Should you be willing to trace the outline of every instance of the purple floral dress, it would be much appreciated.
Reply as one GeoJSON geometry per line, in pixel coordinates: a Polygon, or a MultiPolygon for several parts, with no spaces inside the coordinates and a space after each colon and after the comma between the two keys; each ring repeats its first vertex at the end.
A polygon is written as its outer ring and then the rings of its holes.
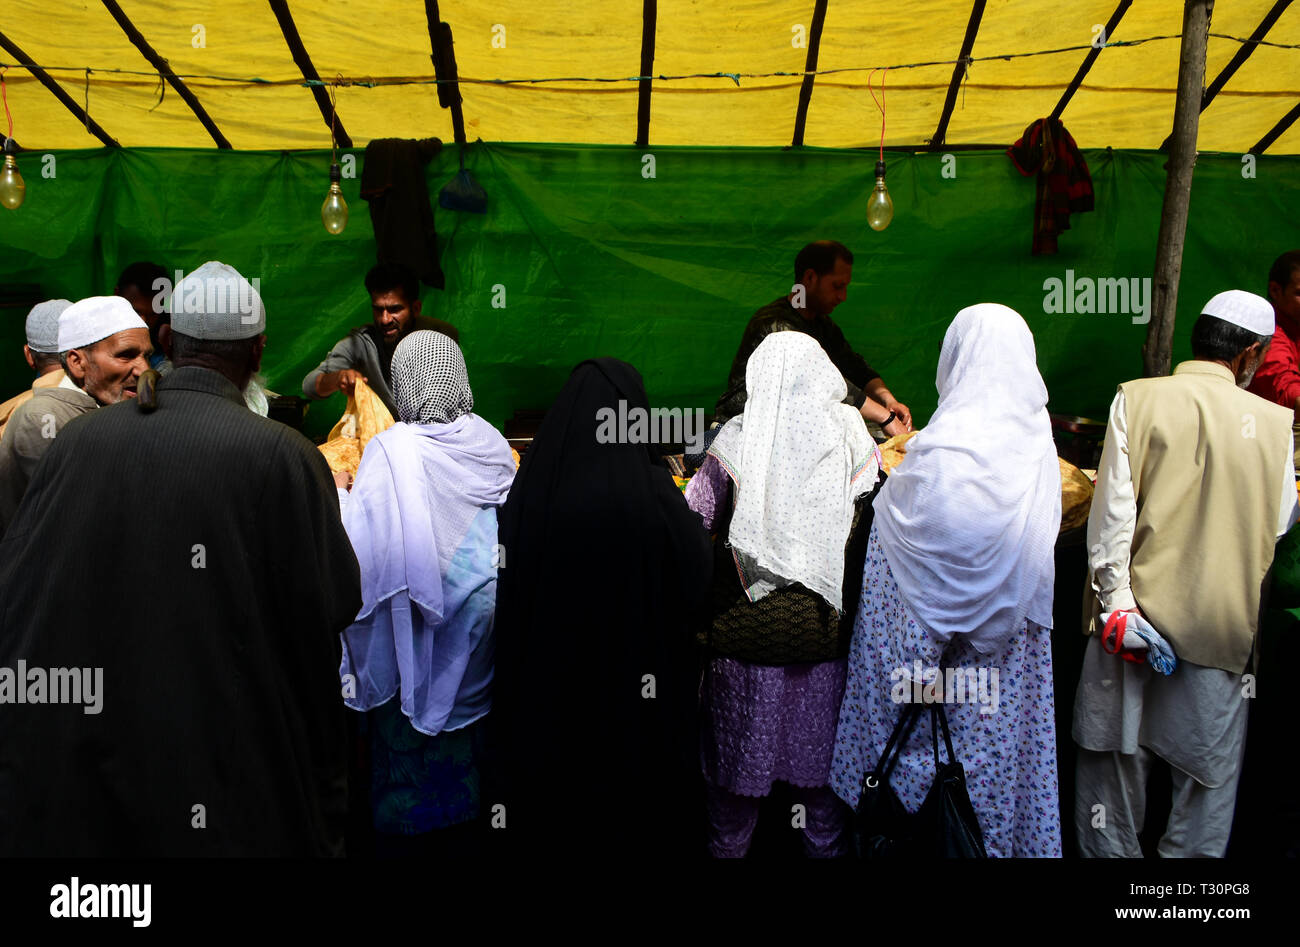
{"type": "MultiPolygon", "coordinates": [[[[984,685],[969,689],[960,703],[948,693],[945,708],[957,757],[963,765],[970,794],[990,857],[1060,857],[1062,852],[1049,629],[1027,621],[1022,633],[1012,635],[998,654],[982,655],[960,639],[949,652],[947,663],[966,672],[965,681],[976,680],[982,669],[984,685]]],[[[918,695],[911,683],[918,659],[922,669],[938,667],[943,647],[922,629],[906,607],[873,528],[869,543],[863,593],[852,637],[846,685],[838,723],[830,783],[839,797],[856,807],[865,769],[875,765],[906,703],[918,695]]],[[[928,714],[920,716],[892,774],[891,784],[907,811],[918,810],[936,777],[928,714]]]]}

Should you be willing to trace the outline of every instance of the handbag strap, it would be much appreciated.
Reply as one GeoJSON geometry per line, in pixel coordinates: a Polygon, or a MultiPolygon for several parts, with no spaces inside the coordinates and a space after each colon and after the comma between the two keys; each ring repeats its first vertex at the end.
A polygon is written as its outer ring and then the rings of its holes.
{"type": "Polygon", "coordinates": [[[879,773],[883,782],[887,782],[901,752],[902,746],[920,714],[919,704],[908,703],[894,728],[883,752],[875,767],[870,769],[864,768],[860,798],[865,795],[866,780],[874,772],[879,773]]]}
{"type": "MultiPolygon", "coordinates": [[[[940,766],[937,729],[935,725],[937,721],[942,730],[949,763],[955,762],[956,758],[951,738],[943,700],[937,700],[931,706],[931,727],[936,769],[937,774],[940,766]]],[[[948,680],[945,669],[949,662],[950,656],[954,654],[957,644],[956,637],[948,641],[943,650],[938,663],[938,680],[943,683],[948,680]]],[[[946,700],[948,695],[944,692],[943,696],[946,700]]]]}
{"type": "Polygon", "coordinates": [[[936,701],[931,707],[931,728],[936,770],[936,774],[941,767],[939,755],[938,738],[938,728],[941,727],[949,763],[957,762],[952,742],[948,723],[942,701],[936,701]]]}

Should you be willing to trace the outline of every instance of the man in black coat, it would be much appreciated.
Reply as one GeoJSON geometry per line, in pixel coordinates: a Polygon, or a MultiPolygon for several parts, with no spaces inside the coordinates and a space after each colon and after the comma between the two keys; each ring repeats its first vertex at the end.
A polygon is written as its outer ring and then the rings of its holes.
{"type": "Polygon", "coordinates": [[[878,424],[886,436],[895,436],[911,429],[912,421],[910,410],[893,396],[878,373],[848,343],[842,330],[831,318],[831,313],[845,299],[852,276],[853,255],[845,245],[825,239],[808,244],[796,256],[794,267],[796,281],[790,293],[760,308],[748,322],[728,376],[727,387],[715,406],[715,420],[722,423],[743,412],[746,399],[746,370],[750,356],[767,335],[779,331],[800,331],[815,338],[844,378],[847,390],[846,403],[858,408],[864,419],[878,424]]]}
{"type": "Polygon", "coordinates": [[[160,337],[176,367],[151,392],[69,422],[43,459],[0,549],[0,856],[341,855],[347,788],[344,708],[339,685],[340,635],[361,606],[358,565],[341,523],[335,489],[324,457],[300,433],[248,411],[241,392],[261,363],[266,318],[258,295],[231,267],[209,262],[176,287],[171,324],[160,337]]]}

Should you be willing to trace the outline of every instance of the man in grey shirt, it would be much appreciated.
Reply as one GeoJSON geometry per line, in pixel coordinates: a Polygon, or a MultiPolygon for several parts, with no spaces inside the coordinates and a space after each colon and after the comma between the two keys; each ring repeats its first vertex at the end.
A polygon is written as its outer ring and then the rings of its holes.
{"type": "Polygon", "coordinates": [[[409,268],[401,264],[379,264],[367,273],[365,284],[372,300],[373,324],[355,328],[332,348],[320,365],[303,379],[303,396],[313,400],[327,397],[340,390],[350,396],[358,379],[363,379],[397,418],[398,412],[390,387],[390,361],[398,342],[413,330],[426,329],[442,332],[458,342],[458,330],[448,322],[421,315],[418,279],[409,268]]]}

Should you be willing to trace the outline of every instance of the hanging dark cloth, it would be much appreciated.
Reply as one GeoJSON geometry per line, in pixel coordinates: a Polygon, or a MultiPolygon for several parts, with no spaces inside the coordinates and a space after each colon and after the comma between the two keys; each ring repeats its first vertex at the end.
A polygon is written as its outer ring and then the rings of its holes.
{"type": "Polygon", "coordinates": [[[361,196],[368,201],[377,247],[377,263],[401,263],[410,267],[424,284],[440,289],[445,288],[445,278],[439,262],[433,212],[426,183],[425,166],[441,151],[442,143],[437,137],[418,140],[400,139],[376,139],[367,144],[361,180],[361,196]]]}
{"type": "Polygon", "coordinates": [[[1059,234],[1070,228],[1069,214],[1094,210],[1094,194],[1088,167],[1073,139],[1060,121],[1051,117],[1034,121],[1028,126],[1020,139],[1008,149],[1007,153],[1020,173],[1025,176],[1037,174],[1036,200],[1032,248],[1032,255],[1050,255],[1058,252],[1057,241],[1059,234]]]}
{"type": "Polygon", "coordinates": [[[488,837],[514,850],[552,858],[558,846],[588,856],[668,858],[703,854],[702,800],[696,724],[700,664],[693,639],[707,623],[711,562],[709,539],[698,516],[689,509],[656,450],[644,444],[598,442],[598,411],[626,402],[629,410],[649,408],[642,378],[632,366],[611,358],[578,364],[541,425],[499,513],[499,540],[506,556],[498,577],[491,747],[496,764],[484,808],[504,803],[506,826],[488,837]]]}

